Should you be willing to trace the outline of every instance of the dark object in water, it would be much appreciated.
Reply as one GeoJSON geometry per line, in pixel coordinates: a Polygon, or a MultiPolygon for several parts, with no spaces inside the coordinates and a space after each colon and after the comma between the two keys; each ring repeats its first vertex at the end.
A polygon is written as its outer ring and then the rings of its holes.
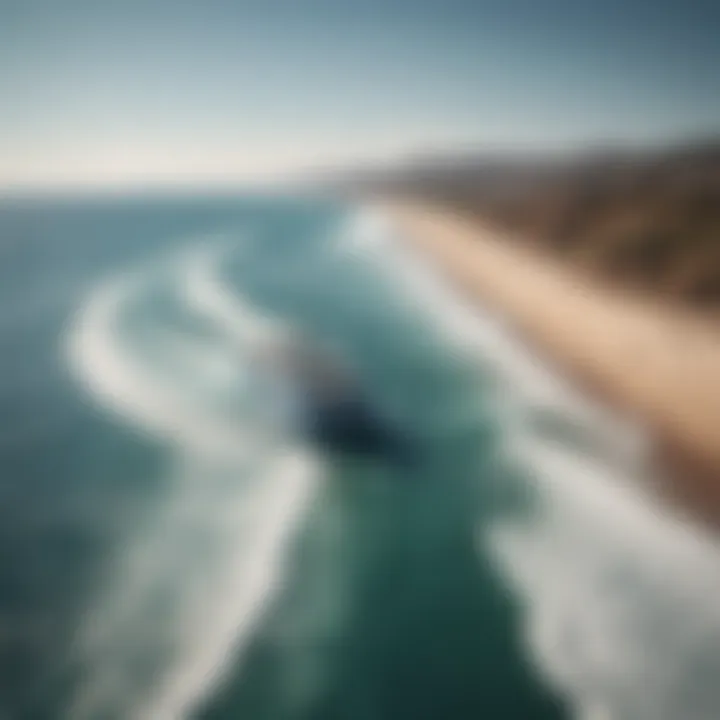
{"type": "Polygon", "coordinates": [[[324,398],[312,403],[308,410],[308,429],[311,436],[330,451],[359,455],[372,455],[405,465],[411,462],[412,456],[407,440],[383,419],[379,417],[365,401],[356,395],[329,398],[324,398]]]}
{"type": "Polygon", "coordinates": [[[414,452],[404,435],[373,410],[350,367],[329,350],[307,342],[303,337],[295,333],[277,343],[264,346],[256,354],[256,360],[264,369],[271,368],[281,376],[285,376],[298,391],[301,426],[310,437],[331,452],[377,457],[407,466],[414,463],[414,452]]]}

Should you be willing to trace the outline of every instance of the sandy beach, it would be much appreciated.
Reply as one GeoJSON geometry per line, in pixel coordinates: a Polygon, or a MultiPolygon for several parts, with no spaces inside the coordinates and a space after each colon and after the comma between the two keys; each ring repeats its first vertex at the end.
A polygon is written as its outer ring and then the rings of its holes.
{"type": "Polygon", "coordinates": [[[556,261],[529,252],[496,231],[441,207],[403,201],[382,204],[405,240],[432,259],[437,266],[464,294],[499,313],[531,344],[592,393],[649,427],[653,441],[653,461],[668,481],[667,491],[687,503],[701,516],[720,518],[720,331],[709,322],[670,306],[623,294],[585,278],[556,261]]]}

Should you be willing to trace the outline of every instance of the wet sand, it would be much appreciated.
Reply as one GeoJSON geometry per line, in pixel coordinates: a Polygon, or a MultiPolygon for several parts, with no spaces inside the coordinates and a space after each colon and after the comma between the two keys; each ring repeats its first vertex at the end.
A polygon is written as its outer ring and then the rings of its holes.
{"type": "Polygon", "coordinates": [[[404,201],[381,204],[405,240],[432,259],[440,271],[466,295],[499,313],[530,343],[591,392],[650,428],[653,441],[652,462],[665,481],[663,490],[692,508],[698,516],[720,521],[720,326],[681,310],[606,287],[553,260],[527,251],[496,231],[445,208],[404,201]]]}

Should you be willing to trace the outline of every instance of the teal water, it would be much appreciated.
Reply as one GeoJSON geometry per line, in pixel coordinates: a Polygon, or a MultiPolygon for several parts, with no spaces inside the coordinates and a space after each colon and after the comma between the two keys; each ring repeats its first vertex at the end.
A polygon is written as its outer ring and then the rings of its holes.
{"type": "Polygon", "coordinates": [[[1,713],[10,718],[332,720],[519,718],[707,718],[720,704],[710,676],[719,665],[718,616],[711,594],[720,582],[714,547],[691,529],[644,506],[626,486],[637,472],[643,434],[583,402],[549,374],[491,318],[468,312],[396,241],[387,226],[373,214],[320,201],[267,198],[6,200],[0,208],[0,335],[3,345],[0,513],[1,713]],[[417,441],[418,458],[411,468],[375,458],[341,458],[313,446],[283,416],[283,387],[269,393],[254,375],[250,356],[267,339],[290,331],[330,345],[352,366],[375,407],[417,441]]]}

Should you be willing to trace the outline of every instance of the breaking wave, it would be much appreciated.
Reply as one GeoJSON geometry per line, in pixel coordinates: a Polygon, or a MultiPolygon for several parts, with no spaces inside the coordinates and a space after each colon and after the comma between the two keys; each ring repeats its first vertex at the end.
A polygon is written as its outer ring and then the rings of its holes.
{"type": "Polygon", "coordinates": [[[708,720],[720,717],[720,618],[720,555],[715,543],[695,527],[656,504],[640,489],[647,477],[647,439],[642,428],[587,400],[518,341],[498,317],[463,304],[426,262],[395,239],[389,225],[376,215],[374,248],[385,272],[396,277],[409,303],[421,306],[432,316],[437,336],[452,349],[475,362],[486,380],[484,394],[492,397],[494,415],[501,425],[503,462],[520,470],[524,506],[488,522],[485,514],[477,532],[479,553],[489,555],[518,595],[523,612],[523,632],[528,655],[540,675],[570,702],[575,717],[590,720],[708,720]]]}
{"type": "Polygon", "coordinates": [[[76,719],[106,717],[170,720],[186,717],[209,694],[240,655],[283,577],[288,548],[322,475],[321,461],[264,413],[271,399],[259,393],[244,355],[269,335],[284,332],[283,326],[262,315],[221,283],[217,271],[232,248],[210,241],[99,283],[79,311],[68,335],[68,355],[73,373],[95,402],[167,449],[166,477],[152,479],[166,489],[160,506],[142,526],[131,529],[118,557],[108,564],[105,583],[95,597],[77,639],[76,655],[84,670],[81,690],[75,699],[71,716],[76,719]]]}
{"type": "MultiPolygon", "coordinates": [[[[78,720],[103,717],[173,720],[188,717],[242,655],[267,605],[285,576],[289,546],[323,478],[322,461],[278,422],[284,399],[261,393],[245,358],[255,345],[288,328],[265,316],[220,281],[220,271],[239,249],[216,242],[200,242],[182,253],[101,282],[83,304],[68,334],[68,355],[75,374],[94,401],[167,449],[165,498],[149,521],[131,532],[94,601],[77,641],[77,654],[87,671],[72,714],[78,720]]],[[[407,251],[381,216],[368,209],[346,220],[338,233],[341,251],[376,266],[378,310],[409,308],[430,322],[441,345],[478,369],[478,406],[491,413],[502,434],[501,460],[521,485],[523,506],[484,516],[477,529],[478,551],[491,557],[522,605],[524,646],[539,675],[565,697],[581,720],[709,720],[720,716],[720,607],[720,559],[716,546],[698,530],[650,501],[639,488],[647,478],[644,429],[588,401],[523,346],[496,316],[464,306],[423,259],[407,251]]],[[[349,273],[343,287],[351,307],[357,289],[349,273]]]]}

